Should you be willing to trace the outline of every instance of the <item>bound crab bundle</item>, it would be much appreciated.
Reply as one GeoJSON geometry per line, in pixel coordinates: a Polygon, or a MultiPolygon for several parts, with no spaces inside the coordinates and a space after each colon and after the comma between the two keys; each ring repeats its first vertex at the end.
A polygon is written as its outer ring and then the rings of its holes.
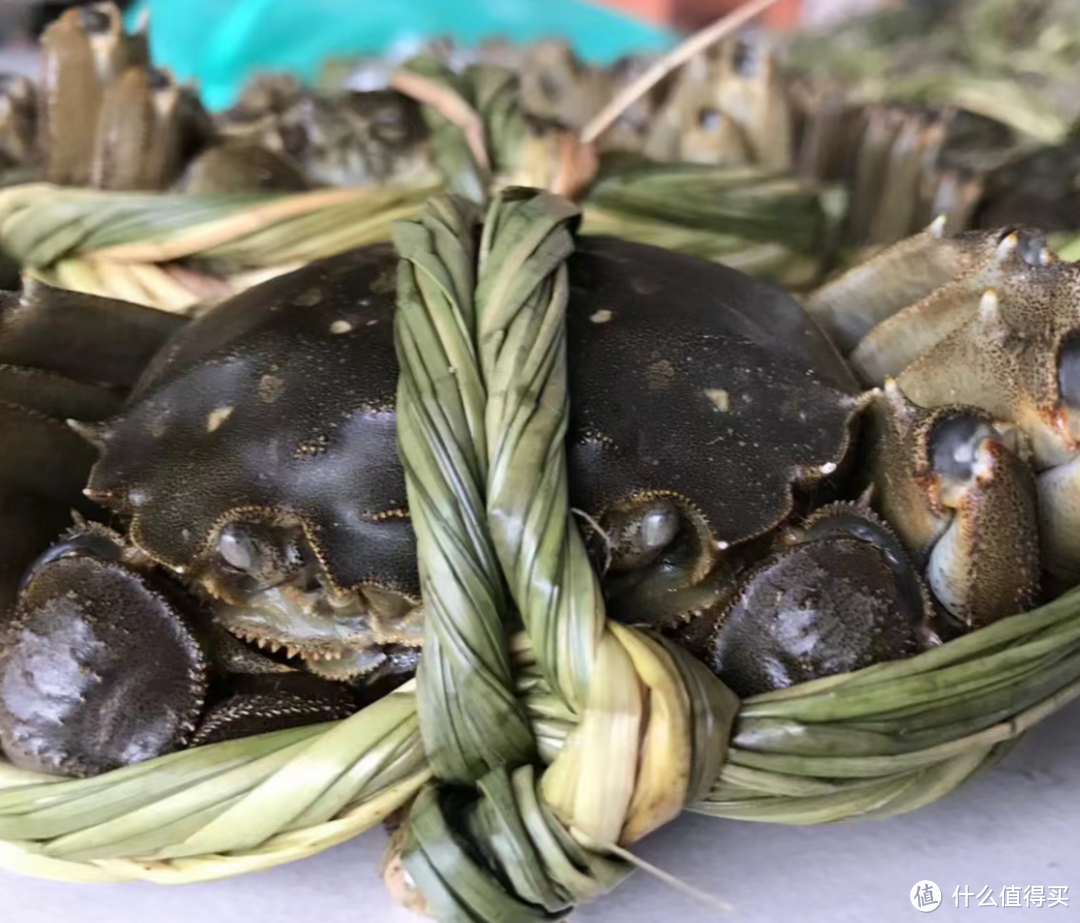
{"type": "Polygon", "coordinates": [[[3,470],[6,627],[0,674],[0,861],[26,873],[76,880],[196,881],[271,866],[326,848],[406,808],[386,874],[398,896],[445,919],[553,919],[613,886],[629,869],[627,846],[687,808],[721,817],[796,823],[896,814],[941,798],[1031,725],[1080,693],[1080,598],[1039,583],[1044,569],[1065,586],[1074,572],[1077,266],[1057,262],[1033,233],[918,235],[815,296],[809,314],[777,288],[696,258],[611,238],[575,237],[576,207],[546,192],[508,190],[482,215],[468,199],[436,198],[387,244],[351,251],[259,285],[192,320],[33,284],[0,315],[6,453],[3,470]],[[864,390],[810,315],[826,321],[860,375],[904,369],[882,389],[864,390]],[[39,555],[71,505],[86,517],[39,555]]]}
{"type": "MultiPolygon", "coordinates": [[[[163,196],[65,191],[66,223],[41,207],[40,188],[12,188],[3,235],[53,256],[128,242],[145,250],[132,300],[163,299],[191,268],[167,261],[247,246],[308,263],[185,317],[54,287],[30,276],[0,309],[0,510],[0,864],[31,874],[77,880],[191,881],[242,873],[311,855],[396,814],[403,820],[384,871],[397,896],[446,920],[558,918],[616,884],[633,864],[627,846],[686,809],[728,818],[801,824],[901,813],[942,797],[1080,689],[1080,599],[1077,595],[1080,267],[1057,259],[1037,232],[1021,228],[953,234],[939,221],[808,296],[803,307],[777,288],[694,256],[585,232],[591,212],[547,192],[511,187],[483,211],[467,197],[401,191],[380,189],[395,210],[369,216],[371,190],[323,189],[304,199],[188,198],[152,240],[137,240],[163,196]],[[302,229],[344,251],[317,261],[302,229]],[[372,243],[396,217],[393,243],[372,243]],[[278,219],[301,222],[276,238],[278,219]]],[[[444,162],[438,180],[475,195],[528,177],[502,150],[538,150],[543,182],[573,175],[581,149],[562,131],[525,132],[508,82],[485,70],[463,81],[430,60],[409,69],[444,162]],[[484,118],[481,146],[468,109],[484,118]]],[[[77,48],[115,49],[115,20],[67,17],[77,48]]],[[[668,200],[663,181],[652,188],[654,216],[668,200]]],[[[634,200],[618,177],[606,188],[634,200]]]]}
{"type": "Polygon", "coordinates": [[[0,88],[8,118],[0,124],[0,146],[9,175],[0,199],[0,241],[18,265],[57,285],[176,310],[236,292],[259,279],[376,240],[389,239],[392,222],[415,214],[426,197],[443,187],[461,191],[479,200],[502,185],[525,184],[586,198],[587,223],[603,234],[616,227],[625,234],[745,265],[756,273],[793,282],[815,278],[835,239],[837,210],[818,183],[795,180],[768,165],[730,164],[718,155],[708,163],[611,160],[598,174],[598,156],[617,152],[623,131],[615,127],[597,144],[580,142],[575,131],[523,106],[533,82],[504,67],[483,63],[459,73],[437,57],[421,57],[394,71],[391,89],[363,92],[313,90],[276,75],[255,81],[233,109],[212,117],[203,110],[196,94],[147,61],[146,35],[127,35],[112,4],[94,4],[66,14],[44,35],[41,86],[13,77],[0,88]]]}

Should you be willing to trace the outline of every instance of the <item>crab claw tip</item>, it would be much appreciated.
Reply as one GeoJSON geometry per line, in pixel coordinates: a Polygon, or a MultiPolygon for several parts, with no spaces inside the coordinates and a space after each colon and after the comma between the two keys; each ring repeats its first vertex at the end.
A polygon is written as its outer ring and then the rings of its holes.
{"type": "Polygon", "coordinates": [[[946,228],[947,218],[945,214],[940,214],[931,222],[927,229],[929,234],[936,238],[943,238],[946,228]]]}

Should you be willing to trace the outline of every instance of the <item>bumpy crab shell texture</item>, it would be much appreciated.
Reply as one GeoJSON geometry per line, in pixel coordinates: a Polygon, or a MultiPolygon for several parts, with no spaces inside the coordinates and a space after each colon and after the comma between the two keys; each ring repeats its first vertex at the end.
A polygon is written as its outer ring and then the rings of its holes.
{"type": "Polygon", "coordinates": [[[368,583],[413,594],[417,586],[411,528],[400,512],[405,502],[404,475],[397,460],[393,403],[397,375],[392,332],[394,262],[389,247],[379,247],[345,254],[249,290],[193,322],[166,346],[149,368],[122,414],[97,431],[102,457],[90,476],[88,494],[132,515],[130,538],[159,562],[182,572],[213,551],[220,528],[237,519],[295,518],[335,585],[343,590],[368,583]]]}
{"type": "Polygon", "coordinates": [[[620,499],[647,493],[671,493],[687,499],[705,517],[717,542],[732,545],[770,530],[792,511],[792,485],[809,486],[837,468],[849,447],[849,424],[857,406],[855,382],[833,347],[794,300],[777,288],[705,260],[612,238],[582,238],[570,262],[571,293],[568,314],[568,361],[570,372],[571,418],[569,454],[572,498],[577,507],[601,514],[620,499]]]}
{"type": "Polygon", "coordinates": [[[200,647],[185,620],[162,594],[135,572],[121,564],[82,556],[55,559],[35,569],[21,597],[15,620],[0,658],[0,746],[14,764],[34,771],[89,776],[166,753],[181,746],[189,739],[205,698],[207,666],[200,647]]]}
{"type": "MultiPolygon", "coordinates": [[[[414,537],[405,511],[404,477],[396,451],[394,399],[398,376],[392,331],[396,258],[390,246],[376,245],[321,261],[250,290],[195,320],[160,352],[122,413],[94,431],[102,455],[90,478],[89,494],[131,516],[131,540],[155,559],[179,571],[196,570],[217,553],[223,526],[239,519],[299,523],[330,580],[339,589],[373,586],[415,596],[417,589],[414,537]]],[[[597,515],[626,498],[657,495],[681,497],[718,548],[764,533],[791,513],[794,484],[811,484],[837,467],[847,450],[856,389],[842,360],[797,304],[778,289],[699,259],[614,239],[589,238],[572,258],[568,338],[572,416],[568,440],[573,503],[597,515]]]]}

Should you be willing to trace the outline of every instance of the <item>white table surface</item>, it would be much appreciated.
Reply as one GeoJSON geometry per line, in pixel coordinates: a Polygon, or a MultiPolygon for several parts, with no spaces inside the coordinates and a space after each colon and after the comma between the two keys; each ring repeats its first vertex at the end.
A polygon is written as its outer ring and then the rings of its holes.
{"type": "MultiPolygon", "coordinates": [[[[593,923],[692,923],[727,919],[737,923],[910,923],[917,921],[1080,921],[1080,705],[1074,705],[1038,726],[1006,759],[940,803],[889,821],[802,828],[729,822],[688,815],[638,845],[639,855],[735,906],[734,914],[721,915],[639,872],[603,901],[579,909],[572,918],[593,923]],[[1002,887],[1069,886],[1069,906],[1032,908],[953,906],[953,889],[965,886],[975,894],[988,886],[1000,905],[1002,887]],[[933,914],[921,915],[909,903],[909,890],[920,879],[934,880],[945,894],[942,904],[933,914]]],[[[299,923],[417,923],[421,919],[391,904],[374,870],[386,840],[381,829],[316,857],[269,871],[214,883],[173,887],[144,884],[74,885],[24,879],[0,871],[0,921],[15,923],[299,923]]]]}

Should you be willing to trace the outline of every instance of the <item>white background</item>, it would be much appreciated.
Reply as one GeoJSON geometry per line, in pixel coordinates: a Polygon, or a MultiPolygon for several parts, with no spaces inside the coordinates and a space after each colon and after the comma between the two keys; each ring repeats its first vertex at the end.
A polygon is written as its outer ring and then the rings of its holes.
{"type": "MultiPolygon", "coordinates": [[[[721,915],[639,872],[605,900],[578,910],[572,918],[586,923],[700,923],[729,920],[735,923],[934,923],[945,920],[979,922],[1080,920],[1080,705],[1074,705],[1038,726],[1005,760],[938,804],[890,821],[802,828],[750,824],[687,816],[637,846],[640,855],[693,885],[721,897],[736,908],[734,914],[721,915]],[[1067,885],[1071,906],[1037,909],[951,906],[953,890],[964,884],[974,892],[989,885],[998,903],[1004,885],[1067,885]],[[909,888],[920,879],[934,880],[944,892],[943,906],[931,914],[920,914],[909,904],[909,888]]],[[[386,840],[381,829],[316,857],[269,871],[215,883],[172,887],[138,884],[86,886],[22,879],[0,871],[0,921],[15,923],[351,923],[418,923],[419,918],[392,905],[374,871],[386,840]]]]}

